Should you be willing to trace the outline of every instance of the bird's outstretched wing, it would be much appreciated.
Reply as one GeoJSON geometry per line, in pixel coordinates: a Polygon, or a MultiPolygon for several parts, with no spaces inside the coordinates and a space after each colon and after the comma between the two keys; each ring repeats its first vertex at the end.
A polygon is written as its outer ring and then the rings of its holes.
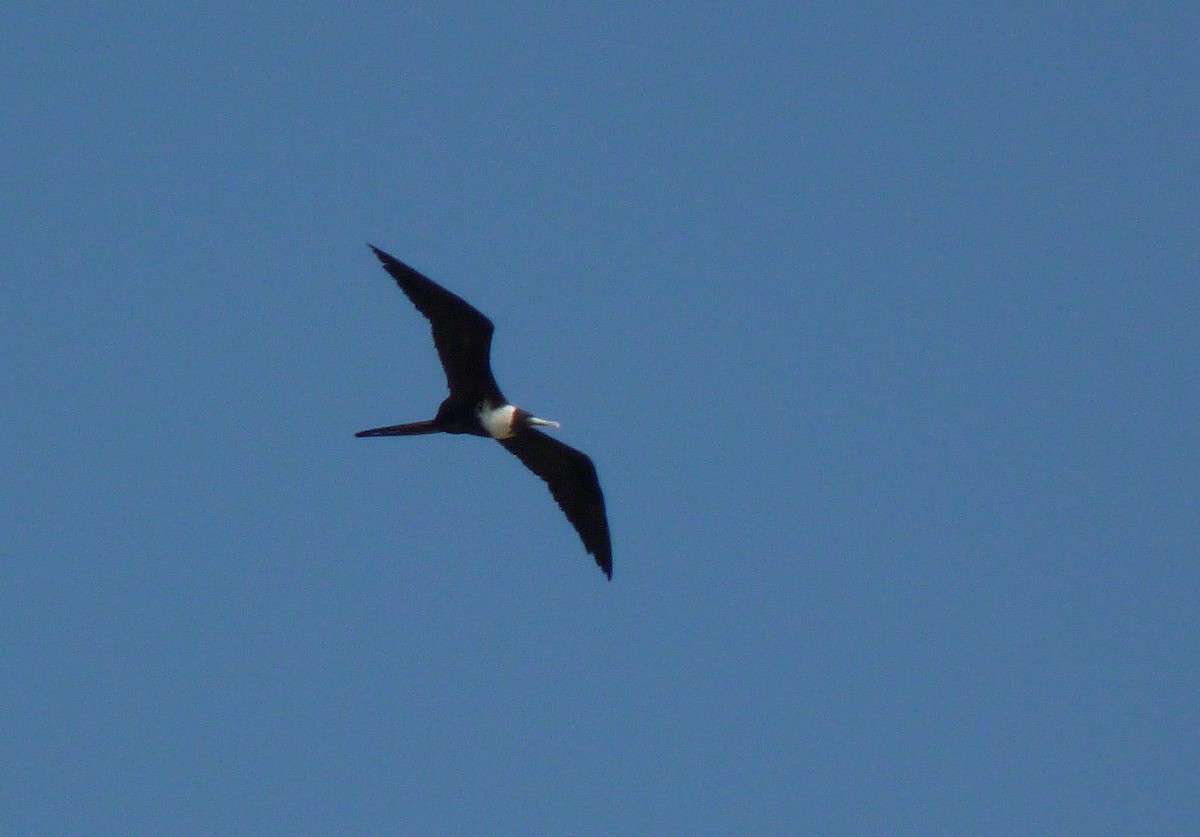
{"type": "Polygon", "coordinates": [[[490,349],[494,326],[487,317],[461,298],[382,250],[371,246],[373,252],[413,304],[431,322],[433,339],[452,395],[472,399],[485,397],[497,403],[504,402],[490,367],[490,349]]]}
{"type": "Polygon", "coordinates": [[[499,441],[547,484],[554,498],[579,535],[588,553],[593,555],[596,562],[610,580],[612,576],[612,551],[604,498],[593,462],[587,455],[533,428],[522,427],[513,437],[499,441]]]}

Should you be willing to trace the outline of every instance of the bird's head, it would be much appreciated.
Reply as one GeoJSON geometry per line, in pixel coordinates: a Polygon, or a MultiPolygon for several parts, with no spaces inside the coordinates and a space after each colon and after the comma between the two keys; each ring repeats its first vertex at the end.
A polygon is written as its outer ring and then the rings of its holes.
{"type": "Polygon", "coordinates": [[[558,423],[534,416],[527,411],[509,404],[493,409],[485,402],[478,411],[479,419],[490,436],[498,440],[504,440],[512,437],[524,428],[540,426],[558,428],[558,423]]]}

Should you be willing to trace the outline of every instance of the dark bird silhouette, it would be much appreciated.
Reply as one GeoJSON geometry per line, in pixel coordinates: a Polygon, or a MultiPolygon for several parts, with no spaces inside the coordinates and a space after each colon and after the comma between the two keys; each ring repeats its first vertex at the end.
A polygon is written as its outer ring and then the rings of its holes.
{"type": "Polygon", "coordinates": [[[612,552],[604,498],[593,461],[585,454],[534,428],[540,426],[559,428],[559,423],[539,418],[509,403],[500,390],[491,371],[490,353],[494,324],[469,303],[375,246],[370,248],[412,303],[431,323],[434,343],[445,372],[450,392],[433,419],[366,430],[357,433],[356,437],[416,435],[434,433],[472,434],[496,439],[548,485],[550,492],[603,572],[612,580],[612,552]]]}

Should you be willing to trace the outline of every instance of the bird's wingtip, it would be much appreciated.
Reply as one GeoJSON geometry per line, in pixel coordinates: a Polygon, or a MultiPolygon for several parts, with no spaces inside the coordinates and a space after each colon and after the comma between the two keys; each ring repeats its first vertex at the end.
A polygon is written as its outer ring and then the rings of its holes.
{"type": "Polygon", "coordinates": [[[390,272],[395,266],[404,267],[408,267],[401,263],[392,255],[373,245],[368,243],[368,246],[382,265],[390,272]]]}

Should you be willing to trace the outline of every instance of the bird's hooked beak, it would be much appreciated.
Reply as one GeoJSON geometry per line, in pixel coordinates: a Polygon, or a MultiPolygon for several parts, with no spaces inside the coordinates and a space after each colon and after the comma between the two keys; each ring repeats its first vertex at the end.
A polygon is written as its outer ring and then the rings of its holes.
{"type": "Polygon", "coordinates": [[[531,415],[526,420],[527,424],[531,426],[540,426],[558,429],[561,427],[560,422],[548,420],[531,415]]]}

